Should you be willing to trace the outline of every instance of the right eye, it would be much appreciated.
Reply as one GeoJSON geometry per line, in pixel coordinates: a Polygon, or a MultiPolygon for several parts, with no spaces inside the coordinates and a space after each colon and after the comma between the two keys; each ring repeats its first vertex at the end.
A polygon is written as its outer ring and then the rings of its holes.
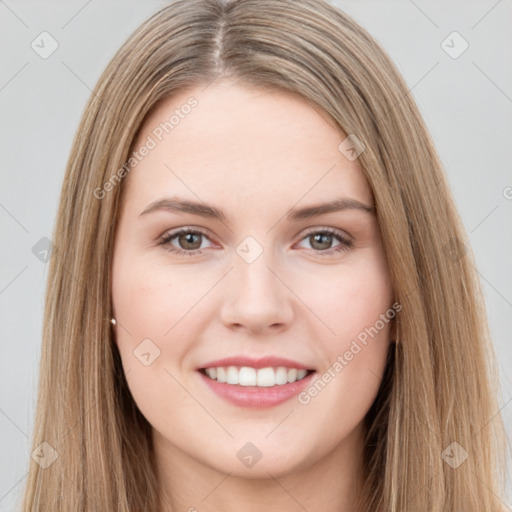
{"type": "Polygon", "coordinates": [[[202,249],[202,238],[207,238],[207,234],[200,230],[188,228],[181,228],[180,230],[167,233],[162,237],[159,245],[161,245],[171,252],[179,254],[194,255],[202,254],[201,247],[202,249]],[[175,239],[181,247],[177,247],[172,243],[175,239]]]}

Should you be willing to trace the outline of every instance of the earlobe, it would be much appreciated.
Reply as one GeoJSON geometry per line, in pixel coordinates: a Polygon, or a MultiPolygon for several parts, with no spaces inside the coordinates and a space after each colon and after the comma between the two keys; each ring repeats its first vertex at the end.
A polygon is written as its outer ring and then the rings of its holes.
{"type": "Polygon", "coordinates": [[[115,328],[117,324],[116,318],[112,317],[109,322],[112,326],[113,330],[111,335],[111,339],[112,341],[116,346],[117,348],[117,341],[116,330],[115,328]]]}

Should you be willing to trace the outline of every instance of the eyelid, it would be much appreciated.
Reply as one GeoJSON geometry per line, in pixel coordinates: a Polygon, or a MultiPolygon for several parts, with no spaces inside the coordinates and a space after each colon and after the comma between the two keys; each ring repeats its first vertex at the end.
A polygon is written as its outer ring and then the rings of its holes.
{"type": "Polygon", "coordinates": [[[313,233],[317,233],[319,232],[323,233],[327,233],[335,235],[341,238],[347,242],[353,241],[349,234],[342,230],[336,228],[326,227],[318,227],[314,226],[316,227],[307,228],[301,240],[305,237],[313,233]]]}

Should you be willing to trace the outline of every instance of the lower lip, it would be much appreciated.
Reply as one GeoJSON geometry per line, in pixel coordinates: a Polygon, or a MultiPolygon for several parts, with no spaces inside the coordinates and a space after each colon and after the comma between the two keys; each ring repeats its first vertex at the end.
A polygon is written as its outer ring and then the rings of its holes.
{"type": "Polygon", "coordinates": [[[219,382],[208,377],[199,371],[200,375],[212,391],[222,398],[240,407],[259,408],[266,408],[278,405],[292,398],[300,393],[311,381],[316,372],[311,373],[299,381],[282,385],[278,385],[270,387],[246,386],[235,385],[219,382]]]}

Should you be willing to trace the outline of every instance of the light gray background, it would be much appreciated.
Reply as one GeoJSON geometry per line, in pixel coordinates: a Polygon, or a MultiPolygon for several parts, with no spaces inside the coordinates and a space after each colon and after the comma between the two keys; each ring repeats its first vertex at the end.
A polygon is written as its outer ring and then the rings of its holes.
{"type": "MultiPolygon", "coordinates": [[[[0,0],[0,39],[1,43],[0,90],[1,123],[0,152],[1,176],[0,201],[0,223],[3,240],[0,273],[1,341],[0,374],[0,511],[14,511],[26,479],[36,395],[46,267],[32,252],[32,248],[43,236],[51,239],[60,188],[71,143],[86,101],[102,70],[128,35],[151,14],[166,3],[162,1],[114,1],[23,2],[19,0],[0,0]],[[31,43],[42,31],[48,31],[60,46],[48,59],[42,59],[31,47],[31,43]]],[[[341,0],[336,3],[357,20],[384,46],[403,74],[432,133],[447,173],[474,250],[489,312],[489,319],[501,369],[503,413],[510,431],[512,424],[512,259],[512,2],[507,0],[475,1],[395,1],[341,0]],[[453,30],[459,32],[470,46],[457,60],[450,57],[440,45],[453,30]]],[[[512,486],[509,476],[509,503],[512,486]]]]}

